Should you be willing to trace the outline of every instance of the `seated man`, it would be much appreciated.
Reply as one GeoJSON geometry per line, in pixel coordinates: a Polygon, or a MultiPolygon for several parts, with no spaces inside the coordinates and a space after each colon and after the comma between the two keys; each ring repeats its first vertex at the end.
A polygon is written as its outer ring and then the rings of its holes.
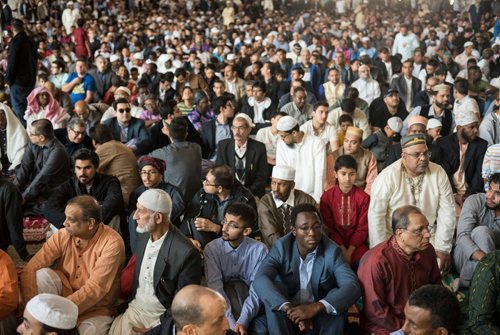
{"type": "Polygon", "coordinates": [[[53,192],[55,188],[66,181],[69,177],[70,171],[69,158],[62,144],[55,138],[52,123],[46,119],[41,119],[33,122],[30,126],[28,132],[31,143],[26,147],[21,163],[16,169],[16,176],[15,183],[23,193],[23,202],[25,209],[25,213],[28,211],[34,214],[39,214],[39,207],[44,200],[53,192]]]}
{"type": "Polygon", "coordinates": [[[299,129],[307,135],[314,135],[320,137],[327,146],[327,151],[334,151],[338,149],[338,135],[337,130],[334,126],[327,122],[329,111],[329,104],[325,101],[320,101],[314,105],[312,113],[312,119],[304,123],[299,129]]]}
{"type": "Polygon", "coordinates": [[[236,115],[232,123],[233,138],[226,139],[221,141],[218,146],[216,164],[225,164],[231,167],[235,173],[235,178],[252,192],[255,196],[260,197],[264,195],[267,181],[267,160],[266,149],[264,144],[249,137],[253,127],[252,121],[248,115],[241,113],[236,115]]]}
{"type": "Polygon", "coordinates": [[[54,131],[56,137],[61,143],[65,147],[68,157],[72,157],[74,153],[83,148],[93,150],[93,146],[90,137],[86,134],[85,121],[76,117],[70,119],[66,128],[61,128],[54,131]]]}
{"type": "Polygon", "coordinates": [[[132,252],[135,253],[137,236],[136,231],[137,223],[133,217],[135,213],[137,200],[142,193],[149,189],[161,189],[168,193],[172,201],[172,209],[170,217],[170,221],[179,228],[181,216],[184,212],[185,206],[182,195],[181,190],[177,187],[169,183],[164,181],[164,176],[166,165],[164,161],[148,156],[143,156],[138,161],[139,171],[143,184],[133,191],[130,197],[129,206],[129,227],[130,241],[132,252]]]}
{"type": "Polygon", "coordinates": [[[500,334],[500,320],[498,317],[500,310],[500,302],[498,298],[500,293],[500,251],[498,250],[483,257],[477,266],[470,285],[468,305],[465,308],[466,319],[463,329],[461,329],[461,334],[471,334],[475,335],[486,334],[500,334]]]}
{"type": "Polygon", "coordinates": [[[230,97],[226,96],[214,98],[213,105],[214,111],[217,115],[215,119],[203,124],[201,130],[201,137],[203,144],[203,148],[204,158],[212,160],[216,160],[218,146],[221,141],[225,139],[232,138],[231,125],[231,121],[234,115],[235,109],[233,102],[230,97]]]}
{"type": "Polygon", "coordinates": [[[0,250],[0,295],[1,299],[0,308],[0,332],[3,334],[11,334],[15,333],[16,323],[16,316],[19,300],[19,291],[18,276],[14,262],[6,252],[0,250]]]}
{"type": "Polygon", "coordinates": [[[147,130],[144,121],[131,115],[131,104],[125,99],[121,98],[114,101],[113,106],[117,112],[116,116],[102,122],[109,126],[112,132],[113,139],[134,148],[136,143],[147,138],[148,136],[147,130]]]}
{"type": "Polygon", "coordinates": [[[150,335],[173,335],[202,334],[225,334],[230,335],[237,334],[227,329],[230,327],[225,313],[227,307],[224,298],[217,292],[209,288],[197,285],[188,285],[180,290],[176,295],[172,303],[172,316],[168,318],[162,318],[161,325],[154,328],[145,334],[150,335]]]}
{"type": "Polygon", "coordinates": [[[320,203],[320,211],[328,231],[327,236],[340,247],[346,260],[353,268],[357,268],[360,259],[368,249],[366,241],[368,236],[368,212],[370,196],[363,191],[363,189],[355,185],[357,170],[357,162],[351,155],[342,155],[337,158],[334,166],[337,183],[336,185],[323,193],[320,203]]]}
{"type": "Polygon", "coordinates": [[[293,223],[292,232],[276,241],[268,256],[263,261],[255,277],[253,284],[259,298],[264,303],[269,333],[295,334],[298,330],[308,331],[312,334],[343,334],[347,309],[360,297],[360,289],[356,276],[345,262],[340,248],[330,240],[322,232],[324,227],[318,209],[313,204],[301,204],[293,208],[291,219],[293,223]]]}
{"type": "Polygon", "coordinates": [[[50,293],[65,296],[78,306],[79,318],[78,316],[80,334],[96,334],[103,335],[107,334],[115,313],[115,306],[119,297],[121,269],[125,258],[125,249],[122,237],[115,231],[102,223],[102,211],[100,205],[92,196],[82,195],[69,200],[65,209],[66,221],[64,222],[65,228],[60,230],[44,243],[42,247],[27,264],[21,275],[21,290],[23,301],[27,302],[36,295],[40,293],[50,293]],[[56,263],[55,267],[51,268],[56,263]]]}
{"type": "Polygon", "coordinates": [[[88,105],[84,100],[80,100],[75,104],[74,109],[74,116],[80,118],[84,122],[87,135],[89,134],[90,129],[100,122],[101,118],[101,115],[97,109],[93,106],[88,105]]]}
{"type": "Polygon", "coordinates": [[[460,282],[461,286],[468,287],[472,278],[475,269],[479,261],[487,254],[500,249],[500,228],[498,224],[500,217],[500,173],[496,173],[489,178],[489,187],[485,193],[479,193],[472,195],[465,200],[457,226],[457,240],[453,255],[454,264],[457,270],[460,274],[460,282]]]}
{"type": "MultiPolygon", "coordinates": [[[[226,209],[222,230],[222,237],[214,240],[206,245],[204,252],[205,276],[208,287],[217,291],[225,298],[227,306],[226,313],[231,329],[240,334],[245,334],[252,324],[250,334],[260,334],[255,327],[257,322],[256,318],[259,311],[259,300],[255,291],[251,286],[258,268],[268,252],[267,247],[262,243],[248,237],[252,231],[252,227],[257,220],[256,211],[251,207],[242,203],[233,203],[226,209]]],[[[265,328],[263,333],[267,334],[265,328]]]]}
{"type": "Polygon", "coordinates": [[[28,302],[24,311],[23,321],[16,330],[21,334],[53,334],[76,335],[80,334],[77,327],[78,313],[78,306],[69,299],[53,294],[43,293],[34,297],[28,302]]]}
{"type": "Polygon", "coordinates": [[[461,314],[460,305],[454,293],[448,289],[440,285],[424,285],[413,292],[410,296],[404,310],[405,316],[405,322],[401,330],[410,335],[429,334],[436,334],[445,335],[458,334],[457,330],[460,323],[461,314]]]}
{"type": "Polygon", "coordinates": [[[67,200],[79,195],[90,195],[98,201],[103,211],[103,222],[108,225],[114,228],[120,225],[120,217],[123,213],[123,200],[119,181],[116,177],[97,172],[99,165],[99,158],[96,153],[88,149],[79,149],[72,157],[72,165],[74,168],[74,175],[67,181],[54,190],[44,205],[43,215],[49,222],[57,228],[62,228],[65,220],[65,209],[67,200]]]}
{"type": "Polygon", "coordinates": [[[404,323],[404,308],[410,294],[416,289],[426,284],[441,284],[441,276],[436,259],[436,254],[433,247],[430,243],[431,229],[427,220],[421,210],[414,206],[407,205],[396,209],[392,215],[392,224],[393,236],[368,251],[361,260],[358,271],[358,275],[363,291],[364,308],[361,317],[361,327],[365,332],[379,334],[387,334],[401,329],[404,323]]]}
{"type": "Polygon", "coordinates": [[[306,203],[316,205],[314,198],[302,191],[295,189],[295,169],[291,167],[278,165],[273,168],[271,183],[271,192],[264,195],[257,204],[257,208],[259,217],[259,226],[262,237],[262,241],[270,248],[273,246],[274,242],[290,232],[292,228],[290,217],[293,207],[299,204],[306,203]]]}
{"type": "Polygon", "coordinates": [[[285,113],[293,117],[298,121],[299,125],[302,125],[312,118],[313,105],[306,102],[307,93],[304,87],[298,87],[293,90],[292,101],[284,105],[280,110],[280,111],[285,113]]]}
{"type": "Polygon", "coordinates": [[[132,291],[132,299],[129,303],[125,313],[117,317],[112,324],[109,335],[133,334],[135,328],[150,328],[160,324],[160,317],[171,313],[170,307],[175,293],[185,286],[191,284],[200,284],[202,273],[201,257],[191,243],[176,227],[171,224],[170,217],[172,210],[172,202],[169,195],[165,191],[158,189],[148,189],[137,199],[137,208],[134,217],[138,224],[136,229],[139,235],[136,257],[135,272],[132,291]]]}
{"type": "Polygon", "coordinates": [[[6,105],[0,102],[0,134],[3,134],[0,137],[0,170],[7,174],[13,173],[15,168],[20,164],[24,153],[29,141],[28,135],[25,128],[11,109],[6,105]]]}
{"type": "MultiPolygon", "coordinates": [[[[115,101],[119,99],[124,99],[128,102],[131,96],[131,91],[127,87],[121,86],[115,90],[114,95],[114,99],[115,101]]],[[[101,122],[103,123],[111,118],[116,117],[118,112],[114,104],[108,108],[103,114],[101,118],[101,122]]],[[[139,118],[140,114],[142,113],[144,109],[133,104],[130,104],[130,113],[132,117],[139,118]]]]}
{"type": "MultiPolygon", "coordinates": [[[[256,209],[256,205],[255,198],[252,193],[235,179],[232,169],[226,165],[219,165],[209,170],[203,183],[203,188],[195,194],[187,210],[183,220],[182,229],[185,234],[193,239],[191,240],[200,250],[209,242],[221,236],[222,232],[222,223],[226,209],[231,203],[238,202],[246,203],[256,209]]],[[[256,222],[251,229],[258,232],[258,226],[256,222]]]]}

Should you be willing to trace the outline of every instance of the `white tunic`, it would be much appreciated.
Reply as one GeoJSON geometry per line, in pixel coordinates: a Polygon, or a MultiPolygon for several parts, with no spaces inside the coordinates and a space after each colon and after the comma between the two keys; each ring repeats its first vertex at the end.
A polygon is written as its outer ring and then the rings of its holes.
{"type": "Polygon", "coordinates": [[[359,98],[364,99],[369,105],[375,99],[379,97],[381,93],[379,83],[375,80],[371,78],[365,79],[360,78],[353,83],[351,86],[359,90],[359,98]]]}

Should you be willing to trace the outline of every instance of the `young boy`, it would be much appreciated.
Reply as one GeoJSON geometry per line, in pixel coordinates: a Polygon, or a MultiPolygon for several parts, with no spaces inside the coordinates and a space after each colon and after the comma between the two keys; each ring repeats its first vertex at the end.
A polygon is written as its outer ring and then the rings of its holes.
{"type": "Polygon", "coordinates": [[[340,126],[338,130],[338,139],[339,147],[343,145],[345,133],[347,129],[348,128],[353,126],[354,122],[352,116],[351,116],[347,114],[342,114],[339,118],[338,123],[340,126]]]}
{"type": "Polygon", "coordinates": [[[442,123],[437,119],[433,118],[429,120],[427,124],[427,134],[431,136],[433,138],[433,142],[436,142],[436,140],[443,136],[441,135],[442,123]]]}
{"type": "Polygon", "coordinates": [[[403,125],[403,121],[398,117],[392,117],[388,119],[387,123],[383,129],[379,129],[364,140],[362,144],[363,148],[370,150],[375,156],[377,160],[377,169],[379,173],[384,167],[388,149],[393,144],[393,140],[398,136],[402,129],[403,125]]]}
{"type": "Polygon", "coordinates": [[[368,231],[368,223],[367,216],[370,200],[370,196],[365,193],[364,190],[354,185],[356,179],[357,163],[355,159],[349,155],[341,155],[336,160],[334,169],[337,181],[336,185],[323,193],[320,202],[320,210],[324,223],[328,230],[327,234],[329,238],[339,245],[343,252],[346,261],[356,270],[360,260],[363,255],[368,249],[366,242],[368,231]]]}

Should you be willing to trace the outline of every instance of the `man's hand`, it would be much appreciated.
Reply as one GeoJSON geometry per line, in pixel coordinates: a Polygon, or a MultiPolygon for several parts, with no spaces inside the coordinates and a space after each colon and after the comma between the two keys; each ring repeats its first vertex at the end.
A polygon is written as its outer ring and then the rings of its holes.
{"type": "Polygon", "coordinates": [[[449,253],[441,252],[443,251],[437,251],[436,249],[436,254],[439,261],[440,272],[444,274],[449,272],[451,268],[451,257],[449,253]]]}
{"type": "Polygon", "coordinates": [[[247,331],[245,327],[242,325],[238,323],[237,322],[234,328],[234,330],[235,332],[240,334],[241,335],[247,335],[247,331]]]}
{"type": "Polygon", "coordinates": [[[288,310],[287,315],[290,320],[297,324],[301,321],[307,320],[308,319],[312,319],[318,314],[325,308],[323,304],[319,302],[315,302],[317,303],[299,305],[291,308],[288,310]]]}
{"type": "Polygon", "coordinates": [[[455,203],[461,207],[462,207],[463,203],[465,199],[465,197],[463,195],[455,194],[455,203]]]}
{"type": "Polygon", "coordinates": [[[82,82],[82,78],[81,78],[77,76],[78,77],[76,77],[72,80],[72,84],[77,85],[81,83],[82,82]]]}
{"type": "Polygon", "coordinates": [[[203,254],[203,251],[201,243],[197,240],[193,239],[190,239],[195,248],[202,254],[203,254]]]}
{"type": "Polygon", "coordinates": [[[194,222],[195,227],[198,231],[213,232],[217,234],[221,233],[221,227],[210,220],[203,218],[197,217],[194,222]]]}
{"type": "Polygon", "coordinates": [[[142,334],[144,334],[150,330],[152,329],[150,328],[145,328],[133,327],[132,330],[137,333],[142,334]]]}
{"type": "Polygon", "coordinates": [[[473,260],[480,261],[485,255],[486,257],[486,253],[485,253],[481,250],[480,249],[476,251],[471,255],[473,256],[471,256],[473,260]]]}
{"type": "Polygon", "coordinates": [[[299,322],[298,325],[300,331],[309,331],[313,330],[313,321],[309,319],[308,320],[304,320],[299,322]]]}

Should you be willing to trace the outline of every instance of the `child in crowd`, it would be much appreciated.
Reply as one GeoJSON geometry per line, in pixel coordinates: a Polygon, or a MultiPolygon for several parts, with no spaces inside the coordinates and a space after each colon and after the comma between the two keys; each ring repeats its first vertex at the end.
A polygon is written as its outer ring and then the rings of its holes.
{"type": "Polygon", "coordinates": [[[387,123],[384,128],[378,130],[369,136],[364,140],[362,144],[363,148],[370,150],[375,156],[377,160],[377,169],[379,173],[385,165],[385,161],[387,156],[387,152],[389,148],[395,140],[399,140],[399,134],[403,127],[403,121],[398,117],[392,117],[388,119],[387,123]]]}
{"type": "Polygon", "coordinates": [[[347,114],[342,114],[339,118],[338,123],[340,126],[338,130],[338,138],[339,148],[343,145],[345,133],[347,129],[348,128],[353,126],[354,122],[352,116],[347,114]]]}
{"type": "Polygon", "coordinates": [[[441,134],[442,124],[438,119],[432,118],[428,120],[427,127],[427,134],[431,136],[433,138],[433,142],[435,142],[442,136],[441,134]]]}
{"type": "Polygon", "coordinates": [[[357,162],[351,155],[341,155],[336,160],[334,169],[337,182],[335,186],[323,193],[320,202],[320,210],[324,223],[328,230],[327,234],[329,238],[339,245],[347,262],[356,270],[360,259],[368,249],[366,243],[368,232],[368,221],[367,217],[370,199],[370,196],[364,192],[362,188],[355,186],[357,170],[357,162]]]}

